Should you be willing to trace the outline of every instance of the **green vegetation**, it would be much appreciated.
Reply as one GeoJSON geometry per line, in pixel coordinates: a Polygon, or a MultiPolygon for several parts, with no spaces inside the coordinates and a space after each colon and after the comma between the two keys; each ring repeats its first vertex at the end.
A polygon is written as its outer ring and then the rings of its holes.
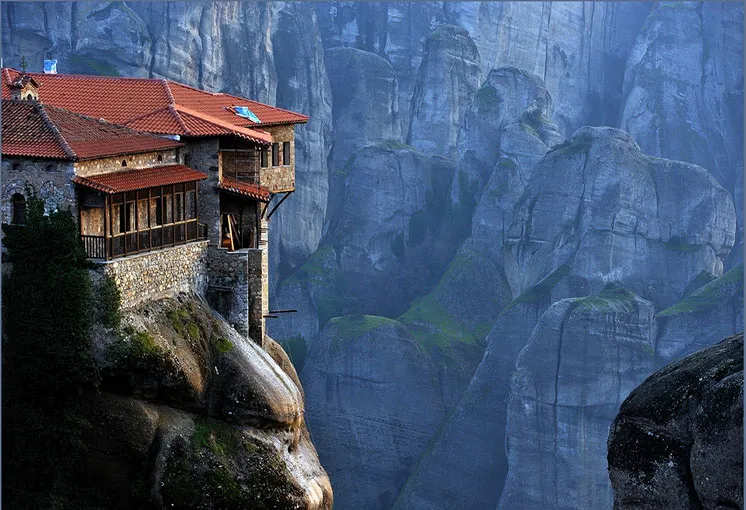
{"type": "Polygon", "coordinates": [[[218,353],[223,354],[228,352],[232,350],[234,346],[232,342],[224,337],[217,337],[214,341],[213,345],[218,353]]]}
{"type": "Polygon", "coordinates": [[[575,300],[576,307],[606,312],[632,313],[636,308],[635,295],[615,281],[607,284],[603,290],[597,294],[581,298],[575,300]]]}
{"type": "Polygon", "coordinates": [[[3,328],[4,340],[2,361],[3,403],[3,503],[9,508],[83,508],[79,503],[86,490],[79,486],[79,477],[87,451],[85,436],[91,425],[79,416],[78,394],[91,389],[97,383],[88,334],[93,318],[92,287],[86,256],[76,223],[69,211],[57,211],[44,216],[44,202],[31,190],[27,190],[27,211],[25,227],[3,227],[9,260],[13,263],[11,275],[3,278],[3,328]]]}
{"type": "Polygon", "coordinates": [[[477,90],[475,97],[477,106],[480,112],[492,110],[498,107],[501,101],[501,99],[496,89],[490,85],[486,85],[477,90]]]}
{"type": "Polygon", "coordinates": [[[337,317],[330,319],[329,325],[335,327],[335,341],[334,346],[339,347],[340,343],[345,339],[353,339],[358,338],[370,331],[385,326],[395,326],[400,325],[397,321],[385,317],[366,315],[347,315],[345,316],[337,317]]]}
{"type": "Polygon", "coordinates": [[[592,144],[592,138],[586,134],[582,134],[555,146],[550,149],[549,153],[560,155],[568,155],[585,154],[587,155],[591,148],[592,144]]]}
{"type": "Polygon", "coordinates": [[[70,57],[70,65],[72,69],[81,74],[92,74],[108,76],[121,76],[116,66],[104,60],[80,54],[72,54],[70,57]]]}
{"type": "Polygon", "coordinates": [[[499,168],[508,170],[512,170],[516,169],[516,163],[511,159],[506,157],[502,157],[504,158],[501,158],[498,164],[499,168]]]}
{"type": "Polygon", "coordinates": [[[702,245],[692,244],[687,243],[683,237],[678,236],[674,236],[664,243],[667,248],[675,251],[686,252],[696,251],[702,247],[702,245]]]}
{"type": "Polygon", "coordinates": [[[118,287],[114,279],[106,274],[98,290],[101,310],[100,322],[104,325],[115,329],[120,327],[122,317],[121,310],[121,295],[118,287]]]}
{"type": "Polygon", "coordinates": [[[735,295],[743,293],[743,264],[741,263],[720,277],[710,282],[688,295],[672,306],[656,314],[657,317],[665,317],[672,316],[683,313],[697,313],[711,308],[735,295]]]}
{"type": "Polygon", "coordinates": [[[563,278],[569,274],[570,270],[570,266],[565,264],[560,266],[550,274],[531,288],[525,291],[514,300],[507,306],[506,311],[516,305],[525,303],[528,304],[538,303],[544,301],[548,301],[551,297],[551,293],[554,288],[563,278]]]}
{"type": "Polygon", "coordinates": [[[538,108],[533,110],[524,112],[521,117],[520,121],[520,125],[522,129],[537,138],[541,138],[538,130],[544,125],[549,123],[549,118],[548,120],[538,108]]]}
{"type": "Polygon", "coordinates": [[[214,455],[235,455],[238,451],[242,443],[238,430],[223,422],[208,418],[198,417],[195,422],[195,429],[193,443],[196,454],[202,449],[209,449],[214,455]]]}
{"type": "Polygon", "coordinates": [[[472,344],[477,341],[477,335],[471,333],[465,328],[458,324],[448,311],[438,302],[432,293],[421,298],[414,303],[407,312],[400,316],[398,320],[407,326],[413,337],[425,348],[436,348],[442,351],[449,351],[452,347],[453,342],[472,344]]]}
{"type": "Polygon", "coordinates": [[[196,312],[191,307],[182,307],[169,310],[166,315],[175,331],[184,339],[195,341],[200,338],[201,332],[197,323],[193,320],[192,315],[196,312]]]}

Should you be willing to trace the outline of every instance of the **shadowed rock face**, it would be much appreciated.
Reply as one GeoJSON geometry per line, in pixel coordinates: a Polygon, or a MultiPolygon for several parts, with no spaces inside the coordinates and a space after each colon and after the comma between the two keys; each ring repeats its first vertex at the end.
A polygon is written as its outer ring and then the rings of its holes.
{"type": "Polygon", "coordinates": [[[466,31],[459,27],[448,25],[441,25],[425,40],[422,60],[412,98],[411,121],[408,139],[413,146],[430,154],[448,157],[455,159],[458,131],[464,117],[465,110],[478,86],[479,78],[479,56],[476,47],[466,31]]]}
{"type": "Polygon", "coordinates": [[[642,153],[629,135],[616,129],[586,127],[579,130],[570,141],[550,151],[534,170],[531,181],[515,207],[513,222],[504,245],[505,271],[515,295],[519,294],[565,264],[569,266],[570,292],[574,295],[584,295],[600,289],[604,281],[618,281],[660,307],[666,307],[678,301],[689,284],[703,271],[716,275],[722,274],[724,260],[734,243],[736,220],[732,198],[706,170],[691,164],[648,157],[642,153]]]}
{"type": "Polygon", "coordinates": [[[608,469],[614,491],[614,508],[619,510],[640,509],[743,508],[743,337],[742,333],[665,367],[651,376],[630,394],[623,404],[611,429],[608,446],[608,469]]]}
{"type": "Polygon", "coordinates": [[[511,382],[506,429],[506,447],[509,471],[499,505],[500,509],[576,508],[581,501],[590,508],[608,508],[612,495],[603,469],[607,430],[621,402],[632,388],[654,369],[655,339],[656,327],[651,303],[620,287],[611,287],[594,296],[557,301],[545,312],[518,358],[511,382]]]}
{"type": "Polygon", "coordinates": [[[325,328],[310,354],[302,375],[308,398],[307,414],[314,441],[323,453],[322,461],[328,469],[336,491],[340,494],[336,502],[340,508],[388,509],[393,503],[411,468],[445,414],[436,366],[400,322],[381,317],[369,316],[350,316],[332,319],[325,328]],[[338,433],[341,424],[348,433],[338,433]]]}
{"type": "Polygon", "coordinates": [[[92,452],[88,464],[94,487],[120,495],[121,507],[186,508],[222,509],[275,508],[331,509],[332,495],[328,477],[320,465],[303,420],[303,395],[295,371],[283,350],[267,337],[267,351],[238,334],[194,296],[182,295],[175,299],[165,299],[141,305],[126,312],[121,332],[95,328],[94,352],[101,375],[101,394],[85,396],[84,416],[92,425],[88,440],[92,452]],[[134,492],[130,489],[133,484],[140,488],[134,492]]]}

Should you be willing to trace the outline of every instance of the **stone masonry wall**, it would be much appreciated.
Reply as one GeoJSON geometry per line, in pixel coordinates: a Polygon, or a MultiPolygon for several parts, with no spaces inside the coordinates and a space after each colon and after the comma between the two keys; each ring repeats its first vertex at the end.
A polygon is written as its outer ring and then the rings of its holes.
{"type": "Polygon", "coordinates": [[[70,209],[74,216],[77,216],[77,211],[74,186],[70,180],[73,176],[73,163],[62,160],[34,159],[25,158],[2,157],[2,174],[1,217],[2,223],[10,223],[12,219],[12,196],[17,193],[21,194],[28,199],[26,189],[27,185],[33,188],[40,198],[44,198],[47,211],[70,209]]]}
{"type": "Polygon", "coordinates": [[[295,186],[295,160],[294,129],[293,125],[283,125],[279,126],[271,126],[262,128],[271,134],[274,142],[280,143],[280,151],[282,151],[282,143],[286,141],[290,142],[290,161],[282,161],[282,152],[280,154],[281,166],[272,167],[271,155],[268,162],[270,166],[266,168],[262,168],[260,172],[260,185],[267,187],[272,192],[278,192],[294,190],[295,186]]]}
{"type": "Polygon", "coordinates": [[[86,176],[110,173],[133,169],[173,164],[178,164],[176,153],[176,149],[169,150],[122,156],[85,161],[79,161],[74,164],[76,175],[86,177],[86,176]],[[122,161],[126,161],[126,167],[121,166],[122,161]],[[162,160],[158,161],[158,156],[161,156],[162,160]]]}
{"type": "Polygon", "coordinates": [[[249,257],[248,250],[243,250],[231,252],[210,245],[207,261],[207,269],[208,281],[206,293],[208,303],[217,311],[240,333],[244,335],[249,335],[249,257]]]}
{"type": "Polygon", "coordinates": [[[207,280],[207,241],[201,241],[132,256],[100,264],[99,272],[113,277],[120,291],[123,307],[130,307],[146,300],[157,299],[176,292],[191,291],[201,295],[205,295],[207,280]]]}
{"type": "Polygon", "coordinates": [[[207,226],[210,245],[218,246],[220,242],[220,210],[219,193],[216,188],[219,181],[219,166],[218,157],[219,141],[217,137],[198,141],[190,141],[187,147],[182,149],[183,163],[206,174],[209,178],[199,182],[198,213],[199,221],[207,226]]]}

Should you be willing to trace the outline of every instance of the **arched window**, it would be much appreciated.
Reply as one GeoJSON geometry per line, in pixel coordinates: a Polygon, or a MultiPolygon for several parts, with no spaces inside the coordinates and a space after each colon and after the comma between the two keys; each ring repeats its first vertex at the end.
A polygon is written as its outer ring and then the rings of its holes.
{"type": "Polygon", "coordinates": [[[157,157],[157,161],[160,162],[164,161],[163,160],[163,156],[159,154],[157,157]]]}
{"type": "Polygon", "coordinates": [[[16,162],[12,164],[12,170],[16,171],[21,169],[21,164],[17,162],[16,162]]]}
{"type": "Polygon", "coordinates": [[[126,160],[122,160],[121,165],[122,167],[126,167],[127,165],[127,164],[126,160]]]}
{"type": "Polygon", "coordinates": [[[16,193],[11,197],[12,205],[12,224],[16,224],[20,225],[25,223],[26,211],[26,200],[24,196],[20,193],[16,193]]]}
{"type": "Polygon", "coordinates": [[[56,165],[52,164],[48,164],[47,166],[46,164],[45,170],[48,172],[52,172],[57,171],[57,169],[56,165]]]}

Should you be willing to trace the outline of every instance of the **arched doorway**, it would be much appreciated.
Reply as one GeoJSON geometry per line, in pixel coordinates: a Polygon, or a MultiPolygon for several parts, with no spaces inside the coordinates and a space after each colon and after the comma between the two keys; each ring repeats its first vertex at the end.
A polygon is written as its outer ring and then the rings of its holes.
{"type": "Polygon", "coordinates": [[[12,210],[12,224],[16,224],[20,225],[25,223],[26,213],[26,200],[24,196],[20,193],[16,193],[11,196],[12,210]]]}

